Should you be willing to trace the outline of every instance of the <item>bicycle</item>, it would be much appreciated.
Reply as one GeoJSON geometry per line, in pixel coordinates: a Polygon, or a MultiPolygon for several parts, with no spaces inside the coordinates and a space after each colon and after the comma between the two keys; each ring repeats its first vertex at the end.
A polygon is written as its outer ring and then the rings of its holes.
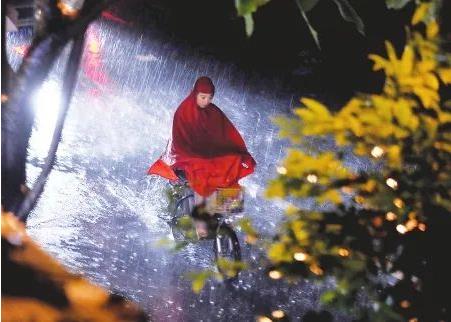
{"type": "Polygon", "coordinates": [[[234,278],[238,275],[238,271],[234,276],[230,276],[218,263],[223,259],[234,262],[241,260],[241,251],[239,241],[237,236],[231,225],[231,215],[238,213],[243,211],[244,197],[244,192],[242,188],[231,188],[219,189],[203,202],[198,204],[194,193],[188,184],[186,180],[181,180],[176,188],[181,190],[172,210],[172,217],[170,224],[174,240],[180,242],[185,242],[190,239],[205,240],[214,240],[213,249],[218,270],[221,275],[230,279],[234,278]],[[194,224],[195,234],[193,231],[193,222],[194,224]]]}

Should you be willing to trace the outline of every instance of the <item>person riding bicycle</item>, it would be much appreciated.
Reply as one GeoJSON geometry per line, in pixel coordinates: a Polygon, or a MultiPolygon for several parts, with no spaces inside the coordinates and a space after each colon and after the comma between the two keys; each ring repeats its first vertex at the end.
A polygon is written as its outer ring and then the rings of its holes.
{"type": "Polygon", "coordinates": [[[197,79],[191,92],[179,106],[174,115],[172,131],[172,137],[162,156],[150,166],[147,173],[158,175],[173,181],[178,181],[180,176],[184,176],[192,190],[203,197],[207,197],[220,188],[239,187],[238,180],[254,172],[256,162],[247,149],[243,138],[228,118],[212,101],[215,92],[215,88],[211,79],[205,76],[197,79]]]}

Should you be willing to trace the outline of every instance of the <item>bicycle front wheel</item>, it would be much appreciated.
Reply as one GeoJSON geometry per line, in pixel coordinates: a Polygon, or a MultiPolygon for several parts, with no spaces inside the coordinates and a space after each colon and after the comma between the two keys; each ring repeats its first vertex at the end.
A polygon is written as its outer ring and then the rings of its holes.
{"type": "MultiPolygon", "coordinates": [[[[222,225],[219,229],[214,242],[214,250],[216,261],[223,259],[233,262],[234,261],[241,261],[241,254],[239,241],[236,234],[230,226],[226,225],[222,225]]],[[[218,265],[218,269],[221,274],[227,276],[226,272],[218,265]]],[[[239,273],[237,272],[235,276],[234,277],[239,273]]]]}
{"type": "Polygon", "coordinates": [[[177,201],[177,202],[173,211],[173,215],[172,219],[170,223],[172,233],[174,240],[178,242],[186,240],[188,236],[192,226],[191,219],[191,212],[194,206],[194,194],[189,194],[177,201]]]}

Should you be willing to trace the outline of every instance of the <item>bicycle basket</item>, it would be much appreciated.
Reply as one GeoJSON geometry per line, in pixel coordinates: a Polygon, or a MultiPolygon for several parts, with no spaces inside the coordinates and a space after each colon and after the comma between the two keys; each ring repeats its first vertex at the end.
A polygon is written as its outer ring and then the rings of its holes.
{"type": "Polygon", "coordinates": [[[233,188],[218,188],[211,196],[207,198],[206,203],[206,208],[209,213],[218,213],[223,214],[238,213],[243,211],[244,207],[244,187],[235,187],[233,188]]]}

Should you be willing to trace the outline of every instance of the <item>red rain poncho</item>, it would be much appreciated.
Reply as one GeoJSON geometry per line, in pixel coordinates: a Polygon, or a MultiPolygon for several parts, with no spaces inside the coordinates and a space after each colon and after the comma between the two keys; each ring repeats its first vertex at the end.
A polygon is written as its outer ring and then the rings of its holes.
{"type": "Polygon", "coordinates": [[[204,108],[200,108],[196,102],[196,97],[199,92],[214,94],[214,87],[211,80],[207,77],[201,77],[196,82],[193,90],[187,98],[183,101],[175,112],[172,131],[172,139],[169,143],[165,153],[148,169],[148,174],[156,174],[171,180],[178,180],[174,170],[183,170],[192,189],[201,195],[205,197],[214,192],[216,188],[221,188],[237,186],[239,179],[253,173],[256,163],[248,151],[242,137],[224,113],[215,105],[211,104],[204,108]]]}

